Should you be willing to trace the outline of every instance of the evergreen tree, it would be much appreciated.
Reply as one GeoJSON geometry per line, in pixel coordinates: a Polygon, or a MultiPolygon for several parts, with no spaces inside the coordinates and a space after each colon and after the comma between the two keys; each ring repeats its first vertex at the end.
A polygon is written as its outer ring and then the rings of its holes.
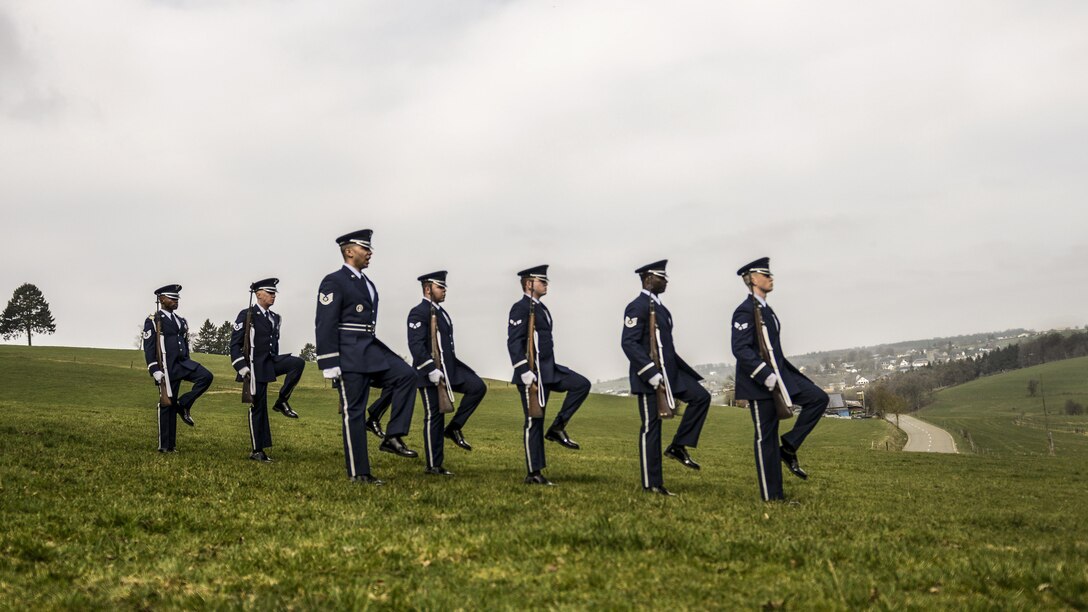
{"type": "Polygon", "coordinates": [[[216,339],[212,348],[209,352],[214,354],[225,355],[229,355],[230,351],[230,342],[233,329],[233,323],[229,321],[225,321],[218,329],[216,335],[216,339]]]}
{"type": "Polygon", "coordinates": [[[0,334],[6,339],[11,339],[26,334],[28,346],[32,346],[32,333],[51,334],[56,330],[54,319],[50,311],[49,306],[42,293],[35,285],[26,282],[14,291],[13,296],[0,316],[0,334]]]}
{"type": "Polygon", "coordinates": [[[191,348],[192,352],[209,353],[213,353],[213,348],[217,340],[217,336],[218,332],[215,326],[211,323],[210,319],[206,319],[198,331],[192,343],[191,348]]]}
{"type": "Polygon", "coordinates": [[[316,346],[312,343],[306,343],[300,352],[300,356],[304,361],[311,362],[316,362],[316,346]]]}

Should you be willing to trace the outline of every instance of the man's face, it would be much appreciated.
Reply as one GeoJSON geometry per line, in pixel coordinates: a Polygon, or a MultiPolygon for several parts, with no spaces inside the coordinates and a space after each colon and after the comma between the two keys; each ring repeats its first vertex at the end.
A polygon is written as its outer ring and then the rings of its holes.
{"type": "Polygon", "coordinates": [[[276,297],[276,293],[269,292],[264,290],[259,290],[255,293],[257,302],[262,308],[267,310],[269,308],[274,304],[276,297]]]}
{"type": "Polygon", "coordinates": [[[163,310],[168,312],[172,312],[176,310],[178,306],[178,300],[164,296],[159,296],[159,301],[162,306],[163,310]]]}
{"type": "Polygon", "coordinates": [[[773,291],[774,285],[774,280],[772,275],[768,275],[756,272],[751,273],[751,279],[753,287],[757,288],[765,294],[773,291]]]}
{"type": "Polygon", "coordinates": [[[429,284],[430,292],[430,299],[436,303],[443,303],[446,297],[447,288],[439,286],[433,283],[429,284]]]}
{"type": "Polygon", "coordinates": [[[537,278],[533,278],[530,284],[530,287],[536,297],[541,297],[547,294],[549,285],[548,281],[537,278]]]}
{"type": "Polygon", "coordinates": [[[348,263],[357,269],[361,270],[367,268],[372,255],[372,250],[357,244],[352,244],[347,247],[347,256],[346,263],[348,263]]]}
{"type": "Polygon", "coordinates": [[[668,282],[667,278],[655,275],[649,275],[649,290],[655,294],[660,294],[665,292],[668,282]]]}

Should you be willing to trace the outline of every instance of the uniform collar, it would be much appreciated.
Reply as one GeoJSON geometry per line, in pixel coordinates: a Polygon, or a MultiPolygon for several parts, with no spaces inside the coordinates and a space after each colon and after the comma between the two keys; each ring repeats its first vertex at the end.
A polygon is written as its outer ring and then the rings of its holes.
{"type": "Polygon", "coordinates": [[[663,305],[660,297],[654,294],[647,289],[643,289],[641,293],[646,295],[650,297],[655,303],[659,305],[663,305]]]}
{"type": "Polygon", "coordinates": [[[430,299],[424,296],[423,298],[424,302],[426,302],[432,305],[438,310],[442,310],[442,308],[440,304],[434,302],[430,299]]]}
{"type": "Polygon", "coordinates": [[[526,293],[522,294],[527,298],[531,300],[533,302],[537,304],[542,304],[542,303],[539,299],[535,298],[533,298],[530,294],[526,293]]]}
{"type": "Polygon", "coordinates": [[[259,303],[255,303],[254,305],[255,305],[259,313],[266,316],[270,314],[270,310],[262,308],[259,303]]]}
{"type": "Polygon", "coordinates": [[[763,298],[760,297],[754,293],[750,294],[759,302],[761,306],[766,307],[768,306],[767,301],[763,298]]]}
{"type": "Polygon", "coordinates": [[[175,313],[177,311],[171,312],[166,310],[160,307],[159,311],[163,313],[167,318],[170,318],[180,322],[181,316],[175,313]]]}
{"type": "Polygon", "coordinates": [[[343,266],[346,269],[356,277],[360,279],[364,277],[362,271],[356,269],[352,266],[350,264],[344,263],[343,266]]]}

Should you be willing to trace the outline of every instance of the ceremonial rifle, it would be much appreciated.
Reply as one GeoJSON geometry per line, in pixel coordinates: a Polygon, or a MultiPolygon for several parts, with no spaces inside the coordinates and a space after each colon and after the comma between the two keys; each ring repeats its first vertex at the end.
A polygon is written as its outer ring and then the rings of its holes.
{"type": "Polygon", "coordinates": [[[768,329],[763,318],[760,304],[753,294],[752,299],[755,318],[756,333],[760,355],[764,362],[770,365],[776,377],[775,387],[771,391],[779,420],[788,419],[794,416],[794,408],[800,408],[794,405],[784,385],[783,379],[775,357],[771,343],[768,329]]]}
{"type": "Polygon", "coordinates": [[[438,390],[438,401],[439,413],[446,414],[454,412],[453,402],[454,398],[443,356],[437,322],[437,308],[432,301],[430,309],[430,325],[431,355],[437,369],[441,371],[442,375],[441,389],[438,390]]]}
{"type": "Polygon", "coordinates": [[[530,298],[530,310],[528,324],[528,334],[526,348],[526,358],[530,372],[534,373],[536,379],[528,386],[528,417],[533,418],[544,418],[543,409],[546,403],[544,396],[537,355],[537,348],[535,326],[535,301],[530,298]]]}
{"type": "Polygon", "coordinates": [[[256,393],[254,372],[252,339],[252,315],[253,301],[255,293],[251,290],[249,305],[246,312],[246,317],[243,331],[244,333],[242,350],[246,366],[249,370],[242,382],[242,395],[241,400],[243,404],[253,405],[253,395],[256,393]]]}
{"type": "Polygon", "coordinates": [[[156,384],[159,388],[159,402],[161,406],[172,406],[172,389],[169,378],[168,366],[165,358],[166,354],[165,345],[165,341],[162,332],[162,311],[157,309],[154,315],[154,324],[156,335],[156,349],[158,362],[163,373],[163,377],[161,381],[157,381],[156,384]]]}
{"type": "Polygon", "coordinates": [[[658,417],[662,419],[672,419],[675,414],[675,401],[663,360],[663,347],[657,322],[655,302],[651,296],[649,306],[649,327],[651,335],[650,344],[650,356],[652,361],[662,374],[662,382],[655,388],[658,417]]]}

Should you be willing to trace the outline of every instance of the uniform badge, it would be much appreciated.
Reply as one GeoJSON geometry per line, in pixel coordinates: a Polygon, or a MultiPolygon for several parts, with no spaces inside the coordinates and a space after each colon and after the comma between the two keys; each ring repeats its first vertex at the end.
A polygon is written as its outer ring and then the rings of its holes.
{"type": "Polygon", "coordinates": [[[357,305],[355,310],[360,313],[363,312],[364,308],[364,306],[360,304],[361,305],[357,305]]]}
{"type": "Polygon", "coordinates": [[[408,322],[408,327],[412,329],[417,329],[421,327],[422,326],[422,322],[408,322]]]}
{"type": "Polygon", "coordinates": [[[518,320],[516,321],[512,319],[511,318],[509,322],[511,326],[516,326],[520,325],[523,321],[522,320],[518,320]]]}
{"type": "Polygon", "coordinates": [[[142,337],[145,340],[150,339],[152,333],[151,329],[143,332],[142,337]]]}
{"type": "Polygon", "coordinates": [[[637,317],[631,318],[633,317],[625,317],[624,323],[626,328],[633,328],[637,325],[638,319],[637,317]]]}
{"type": "Polygon", "coordinates": [[[734,325],[735,329],[742,331],[748,328],[750,324],[746,323],[741,324],[740,322],[735,322],[734,325]]]}
{"type": "Polygon", "coordinates": [[[244,324],[239,322],[240,323],[235,323],[232,328],[236,331],[240,331],[243,328],[244,324]]]}
{"type": "Polygon", "coordinates": [[[319,302],[323,305],[328,305],[332,303],[334,297],[334,293],[324,294],[319,292],[319,302]]]}

